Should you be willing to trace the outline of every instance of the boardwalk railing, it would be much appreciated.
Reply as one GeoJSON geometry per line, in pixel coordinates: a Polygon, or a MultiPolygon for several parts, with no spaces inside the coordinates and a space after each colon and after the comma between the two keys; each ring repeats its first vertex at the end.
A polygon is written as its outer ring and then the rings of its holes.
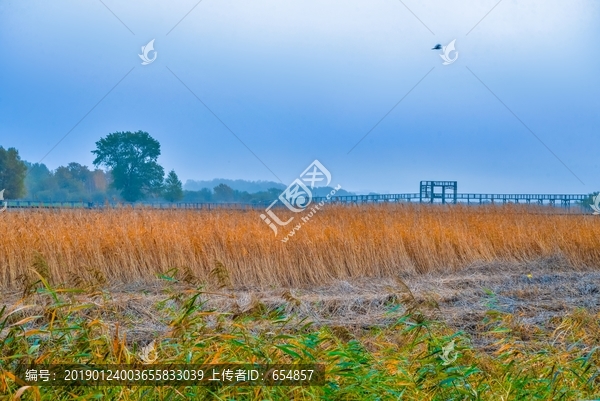
{"type": "MultiPolygon", "coordinates": [[[[546,204],[553,205],[569,206],[574,202],[581,202],[587,199],[589,195],[579,194],[480,194],[458,193],[456,195],[457,203],[481,203],[522,203],[529,204],[533,203],[542,205],[546,204]]],[[[401,201],[418,202],[421,200],[419,193],[407,193],[405,194],[371,195],[339,196],[330,198],[333,202],[346,203],[366,203],[389,202],[397,202],[401,201]]],[[[421,203],[430,203],[430,199],[422,199],[421,203]]],[[[326,198],[314,198],[316,202],[326,198]]]]}
{"type": "MultiPolygon", "coordinates": [[[[170,209],[200,209],[209,210],[216,209],[259,210],[267,208],[273,201],[250,203],[192,203],[180,202],[176,203],[144,202],[131,203],[121,202],[49,202],[21,200],[17,201],[7,201],[9,209],[47,208],[52,209],[89,209],[122,208],[132,207],[137,208],[170,209]]],[[[574,203],[581,202],[587,199],[589,195],[577,194],[478,194],[458,193],[456,197],[458,203],[470,204],[503,203],[519,203],[569,207],[574,203]]],[[[313,203],[324,202],[338,204],[373,204],[397,202],[419,202],[420,193],[406,193],[404,194],[360,195],[334,196],[329,199],[322,197],[313,197],[313,203]]],[[[280,201],[273,206],[283,206],[280,201]]],[[[429,203],[430,199],[423,203],[429,203]]]]}

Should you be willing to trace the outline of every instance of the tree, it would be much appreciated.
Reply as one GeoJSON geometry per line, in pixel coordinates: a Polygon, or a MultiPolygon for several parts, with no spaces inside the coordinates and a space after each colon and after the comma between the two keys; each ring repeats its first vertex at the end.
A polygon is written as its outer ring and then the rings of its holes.
{"type": "Polygon", "coordinates": [[[183,202],[196,202],[200,203],[207,202],[211,202],[213,199],[213,195],[211,190],[207,188],[203,188],[198,191],[192,191],[184,190],[184,195],[183,202]]]}
{"type": "Polygon", "coordinates": [[[232,188],[225,184],[221,183],[213,189],[214,193],[214,198],[219,202],[229,202],[233,201],[234,197],[234,191],[232,188]]]}
{"type": "Polygon", "coordinates": [[[30,199],[51,200],[43,198],[46,194],[57,189],[56,183],[52,172],[48,169],[46,165],[42,163],[33,163],[33,164],[26,162],[28,169],[28,173],[25,180],[25,184],[27,192],[27,198],[30,199]]]}
{"type": "Polygon", "coordinates": [[[160,143],[146,132],[140,131],[133,133],[128,131],[111,133],[96,143],[97,149],[91,152],[97,156],[93,162],[95,166],[103,165],[111,170],[114,187],[121,192],[121,196],[127,201],[134,202],[150,195],[155,195],[161,192],[164,173],[164,169],[157,162],[160,152],[160,143]]]}
{"type": "Polygon", "coordinates": [[[54,174],[58,187],[62,190],[68,193],[73,193],[80,194],[84,193],[86,184],[89,178],[85,175],[90,175],[90,171],[86,167],[76,163],[71,163],[67,166],[61,166],[57,168],[54,174]]]}
{"type": "Polygon", "coordinates": [[[9,148],[6,150],[0,145],[0,190],[5,189],[4,196],[7,199],[17,199],[22,197],[26,194],[25,182],[25,178],[27,174],[27,166],[21,159],[16,148],[9,148]]]}
{"type": "Polygon", "coordinates": [[[109,174],[99,169],[92,171],[86,166],[74,162],[70,163],[66,166],[60,166],[54,171],[49,170],[44,164],[38,163],[33,164],[26,162],[28,172],[25,180],[25,184],[27,191],[27,198],[34,200],[47,201],[92,201],[101,202],[117,194],[114,189],[109,190],[108,185],[112,178],[109,174]]]}
{"type": "Polygon", "coordinates": [[[163,196],[167,201],[171,202],[175,202],[183,199],[184,193],[183,194],[182,182],[178,178],[174,170],[171,170],[168,175],[165,181],[163,188],[163,196]]]}

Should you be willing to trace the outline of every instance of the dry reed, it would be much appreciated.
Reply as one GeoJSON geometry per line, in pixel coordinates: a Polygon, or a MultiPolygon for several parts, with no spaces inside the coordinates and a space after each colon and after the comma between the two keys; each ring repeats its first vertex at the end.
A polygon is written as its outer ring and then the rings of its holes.
{"type": "Polygon", "coordinates": [[[389,277],[405,274],[458,270],[474,263],[501,261],[516,263],[559,256],[575,269],[600,265],[600,222],[596,216],[547,214],[547,209],[514,205],[484,207],[403,205],[347,207],[328,205],[285,243],[281,242],[261,220],[257,211],[118,210],[91,211],[79,210],[8,212],[0,216],[0,288],[15,289],[36,278],[33,268],[56,283],[109,281],[114,284],[152,279],[159,273],[178,268],[180,277],[208,282],[216,276],[236,287],[298,286],[320,284],[336,279],[359,277],[389,277]]]}

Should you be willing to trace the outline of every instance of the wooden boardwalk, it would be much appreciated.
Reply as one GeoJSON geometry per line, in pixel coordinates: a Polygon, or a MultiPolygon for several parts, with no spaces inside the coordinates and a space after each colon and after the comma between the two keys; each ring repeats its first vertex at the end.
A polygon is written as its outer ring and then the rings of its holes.
{"type": "MultiPolygon", "coordinates": [[[[136,208],[173,209],[196,209],[208,210],[217,209],[258,210],[267,208],[273,201],[252,203],[191,203],[179,202],[175,203],[157,202],[140,202],[136,203],[116,202],[46,202],[21,200],[19,201],[7,201],[8,209],[89,209],[122,208],[132,207],[136,208]]],[[[483,194],[457,193],[455,203],[466,204],[500,204],[513,203],[558,206],[568,208],[574,205],[578,205],[589,196],[582,194],[483,194]]],[[[362,195],[334,196],[329,199],[322,197],[313,197],[313,203],[324,202],[338,204],[376,204],[406,202],[425,203],[442,203],[438,196],[428,199],[422,199],[419,193],[405,193],[403,194],[362,195]]],[[[279,201],[279,207],[283,205],[279,201]]]]}

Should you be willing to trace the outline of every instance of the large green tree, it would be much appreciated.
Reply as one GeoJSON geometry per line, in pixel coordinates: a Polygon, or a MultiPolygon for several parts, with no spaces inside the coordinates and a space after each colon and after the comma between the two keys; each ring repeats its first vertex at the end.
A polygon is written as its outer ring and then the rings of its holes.
{"type": "Polygon", "coordinates": [[[134,202],[150,195],[156,195],[161,192],[164,170],[157,162],[160,153],[160,143],[146,132],[138,131],[134,133],[129,131],[111,133],[96,143],[97,149],[91,152],[97,156],[93,162],[95,166],[103,165],[111,170],[114,187],[121,192],[121,196],[127,201],[134,202]]]}
{"type": "Polygon", "coordinates": [[[25,182],[25,178],[27,174],[27,166],[21,159],[16,148],[11,148],[5,149],[0,145],[0,190],[5,189],[4,196],[5,199],[17,199],[22,197],[26,194],[25,182]]]}
{"type": "Polygon", "coordinates": [[[163,188],[163,196],[167,201],[171,202],[175,202],[183,199],[184,193],[183,194],[182,182],[178,178],[174,170],[171,170],[168,175],[165,181],[163,188]]]}

